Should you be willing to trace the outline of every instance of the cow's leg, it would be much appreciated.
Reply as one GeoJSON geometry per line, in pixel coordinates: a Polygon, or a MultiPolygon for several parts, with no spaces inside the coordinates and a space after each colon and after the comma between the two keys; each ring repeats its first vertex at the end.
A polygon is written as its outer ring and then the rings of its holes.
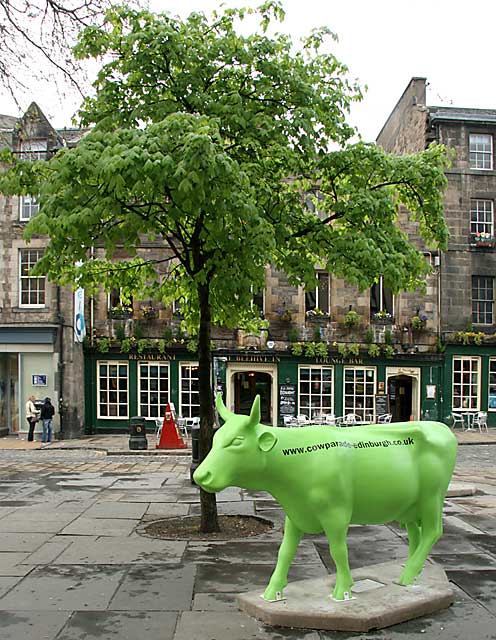
{"type": "Polygon", "coordinates": [[[399,580],[399,584],[406,585],[411,584],[415,578],[421,571],[430,551],[442,534],[442,512],[443,498],[436,497],[431,498],[425,505],[421,512],[420,531],[420,538],[416,549],[413,554],[407,561],[403,571],[399,580]]]}
{"type": "Polygon", "coordinates": [[[343,521],[343,514],[333,514],[324,524],[324,530],[329,543],[330,555],[336,567],[336,584],[332,594],[334,599],[339,600],[345,600],[351,598],[351,589],[353,585],[353,581],[349,566],[346,539],[348,527],[348,520],[343,521]]]}
{"type": "Polygon", "coordinates": [[[410,559],[414,554],[417,548],[420,541],[421,529],[417,522],[407,522],[406,527],[408,535],[409,549],[409,553],[408,558],[410,559]]]}
{"type": "Polygon", "coordinates": [[[287,576],[289,568],[294,557],[299,543],[304,533],[295,526],[288,516],[286,515],[283,539],[279,548],[277,562],[276,566],[272,574],[268,585],[264,593],[264,599],[269,600],[277,600],[282,598],[284,588],[287,584],[287,576]]]}

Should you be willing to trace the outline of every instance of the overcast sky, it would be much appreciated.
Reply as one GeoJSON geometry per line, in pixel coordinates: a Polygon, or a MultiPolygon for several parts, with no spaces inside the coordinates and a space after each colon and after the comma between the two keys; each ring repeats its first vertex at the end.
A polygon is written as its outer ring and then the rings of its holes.
{"type": "MultiPolygon", "coordinates": [[[[315,26],[326,25],[339,36],[339,43],[332,46],[337,58],[348,66],[351,79],[357,78],[362,86],[367,85],[368,89],[361,104],[354,106],[349,121],[359,128],[364,140],[374,140],[412,76],[426,77],[429,84],[427,101],[429,105],[449,105],[463,107],[496,108],[496,84],[494,80],[496,4],[493,0],[477,0],[472,3],[460,0],[282,0],[287,15],[282,30],[290,32],[295,40],[315,26]]],[[[70,126],[70,118],[77,106],[77,99],[62,106],[56,97],[44,88],[32,96],[56,126],[70,126]]],[[[149,0],[153,9],[183,16],[194,10],[209,11],[220,4],[213,0],[149,0]]],[[[16,107],[5,95],[0,93],[0,113],[18,114],[16,107]]],[[[232,0],[228,5],[255,6],[261,2],[232,0]]],[[[22,101],[23,108],[30,102],[27,95],[22,101]]]]}

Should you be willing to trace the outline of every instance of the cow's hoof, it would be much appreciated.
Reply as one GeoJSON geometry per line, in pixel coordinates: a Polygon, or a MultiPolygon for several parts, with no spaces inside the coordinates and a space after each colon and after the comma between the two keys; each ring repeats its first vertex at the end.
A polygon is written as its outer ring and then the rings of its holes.
{"type": "Polygon", "coordinates": [[[284,599],[283,590],[281,589],[279,590],[269,587],[268,586],[263,595],[263,599],[268,601],[273,602],[279,601],[284,599]]]}

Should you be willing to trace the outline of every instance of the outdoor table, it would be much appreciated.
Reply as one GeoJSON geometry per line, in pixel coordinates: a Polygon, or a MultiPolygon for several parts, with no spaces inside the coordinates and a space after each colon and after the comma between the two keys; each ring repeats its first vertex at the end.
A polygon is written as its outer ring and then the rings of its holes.
{"type": "Polygon", "coordinates": [[[475,431],[472,427],[473,420],[477,412],[463,412],[462,415],[464,420],[466,420],[467,427],[464,429],[467,431],[475,431]]]}

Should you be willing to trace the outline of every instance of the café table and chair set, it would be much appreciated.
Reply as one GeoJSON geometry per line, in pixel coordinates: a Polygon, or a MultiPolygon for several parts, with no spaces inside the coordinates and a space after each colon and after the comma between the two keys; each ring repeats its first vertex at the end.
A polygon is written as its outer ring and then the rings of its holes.
{"type": "Polygon", "coordinates": [[[293,416],[284,416],[284,426],[289,427],[302,427],[312,425],[347,427],[371,424],[381,424],[390,423],[393,415],[389,413],[380,415],[374,420],[373,414],[366,414],[363,416],[353,413],[349,413],[342,416],[336,416],[333,414],[326,414],[316,415],[311,418],[304,414],[293,416]]]}
{"type": "Polygon", "coordinates": [[[488,433],[487,420],[487,412],[481,411],[467,411],[463,412],[453,412],[452,415],[453,421],[452,428],[455,429],[458,427],[464,431],[474,431],[478,430],[481,434],[484,429],[488,433]]]}

